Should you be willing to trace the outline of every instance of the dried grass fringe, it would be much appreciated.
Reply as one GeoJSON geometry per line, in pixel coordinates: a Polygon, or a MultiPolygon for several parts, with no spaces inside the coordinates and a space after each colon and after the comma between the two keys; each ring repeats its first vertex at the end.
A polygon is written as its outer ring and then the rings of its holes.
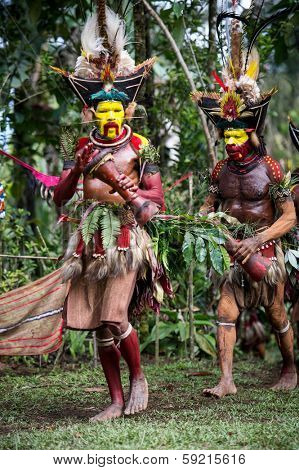
{"type": "Polygon", "coordinates": [[[244,309],[255,308],[259,306],[269,307],[273,304],[276,292],[276,285],[279,283],[284,282],[286,278],[286,274],[283,251],[280,246],[276,243],[275,254],[277,260],[274,260],[271,265],[265,278],[260,282],[253,281],[247,273],[243,270],[241,266],[237,265],[231,268],[230,271],[219,278],[219,276],[215,277],[214,273],[212,273],[211,278],[213,282],[217,287],[221,287],[225,281],[228,281],[233,291],[237,303],[240,310],[244,309]]]}
{"type": "Polygon", "coordinates": [[[107,249],[104,258],[99,257],[95,259],[92,256],[92,250],[90,245],[85,255],[86,267],[83,273],[83,266],[81,258],[76,258],[72,256],[76,248],[79,238],[78,234],[73,234],[69,242],[64,258],[65,262],[63,266],[62,274],[63,282],[76,278],[83,274],[86,280],[90,282],[94,282],[102,280],[108,277],[115,277],[122,276],[133,270],[144,271],[148,259],[147,252],[151,245],[151,240],[145,230],[135,226],[131,231],[131,236],[130,247],[127,251],[122,250],[118,250],[117,246],[107,249]]]}

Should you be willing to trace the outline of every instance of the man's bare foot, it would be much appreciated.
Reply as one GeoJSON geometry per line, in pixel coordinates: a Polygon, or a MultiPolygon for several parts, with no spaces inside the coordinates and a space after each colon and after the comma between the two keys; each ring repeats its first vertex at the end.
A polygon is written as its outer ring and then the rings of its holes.
{"type": "Polygon", "coordinates": [[[297,384],[297,374],[296,369],[294,369],[290,370],[282,371],[281,374],[279,381],[274,385],[271,388],[271,390],[292,390],[296,388],[297,384]]]}
{"type": "Polygon", "coordinates": [[[111,404],[101,412],[96,415],[89,420],[90,422],[94,422],[103,421],[114,419],[122,416],[123,412],[123,406],[121,405],[115,404],[111,404]]]}
{"type": "Polygon", "coordinates": [[[207,396],[213,396],[217,398],[221,398],[225,396],[226,395],[232,394],[236,394],[237,393],[237,389],[233,381],[227,381],[221,380],[217,386],[213,388],[203,390],[203,394],[207,396]]]}
{"type": "Polygon", "coordinates": [[[138,378],[132,379],[130,389],[130,394],[129,399],[124,412],[125,415],[131,415],[139,412],[147,408],[148,400],[148,386],[146,378],[143,375],[138,378]]]}

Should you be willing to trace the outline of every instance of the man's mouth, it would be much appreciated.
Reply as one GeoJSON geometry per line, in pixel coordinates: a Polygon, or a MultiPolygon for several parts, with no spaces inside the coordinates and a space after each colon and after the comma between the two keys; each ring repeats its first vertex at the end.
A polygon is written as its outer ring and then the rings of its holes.
{"type": "Polygon", "coordinates": [[[244,156],[244,153],[248,153],[247,152],[244,146],[244,145],[226,145],[226,150],[229,156],[240,159],[241,158],[244,156]]]}
{"type": "Polygon", "coordinates": [[[104,125],[104,135],[107,136],[108,136],[108,133],[109,129],[115,129],[116,136],[117,135],[119,135],[119,125],[115,122],[109,122],[104,125]]]}
{"type": "Polygon", "coordinates": [[[226,145],[226,149],[229,154],[232,153],[239,153],[240,151],[240,146],[234,145],[226,145]]]}

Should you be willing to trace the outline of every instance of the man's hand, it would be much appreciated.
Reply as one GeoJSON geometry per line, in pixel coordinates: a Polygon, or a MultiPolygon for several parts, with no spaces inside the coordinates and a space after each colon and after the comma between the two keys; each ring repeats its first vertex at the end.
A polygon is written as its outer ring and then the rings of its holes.
{"type": "Polygon", "coordinates": [[[117,178],[117,180],[119,184],[119,186],[123,188],[123,189],[127,189],[134,193],[134,197],[138,196],[135,194],[138,189],[138,187],[131,178],[124,174],[120,174],[117,178]]]}
{"type": "Polygon", "coordinates": [[[248,260],[250,256],[257,252],[258,248],[261,246],[261,242],[258,235],[257,236],[245,239],[238,242],[238,246],[233,256],[237,259],[237,261],[241,263],[241,264],[245,264],[248,260]]]}
{"type": "Polygon", "coordinates": [[[95,150],[91,155],[91,153],[93,146],[94,145],[90,142],[85,146],[81,149],[77,151],[75,155],[76,157],[76,162],[75,166],[73,170],[76,174],[82,173],[89,159],[91,159],[95,157],[99,151],[100,150],[95,150]]]}

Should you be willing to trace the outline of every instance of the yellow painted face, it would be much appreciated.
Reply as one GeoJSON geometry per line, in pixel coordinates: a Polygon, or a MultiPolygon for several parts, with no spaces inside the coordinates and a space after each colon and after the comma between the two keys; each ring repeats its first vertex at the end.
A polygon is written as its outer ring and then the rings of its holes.
{"type": "Polygon", "coordinates": [[[228,129],[224,131],[224,136],[225,144],[228,145],[236,145],[238,146],[243,144],[250,138],[244,129],[228,129]]]}
{"type": "Polygon", "coordinates": [[[97,106],[95,113],[97,119],[96,123],[99,130],[100,135],[105,138],[112,139],[116,138],[121,132],[125,115],[123,106],[120,101],[101,101],[97,106]]]}

